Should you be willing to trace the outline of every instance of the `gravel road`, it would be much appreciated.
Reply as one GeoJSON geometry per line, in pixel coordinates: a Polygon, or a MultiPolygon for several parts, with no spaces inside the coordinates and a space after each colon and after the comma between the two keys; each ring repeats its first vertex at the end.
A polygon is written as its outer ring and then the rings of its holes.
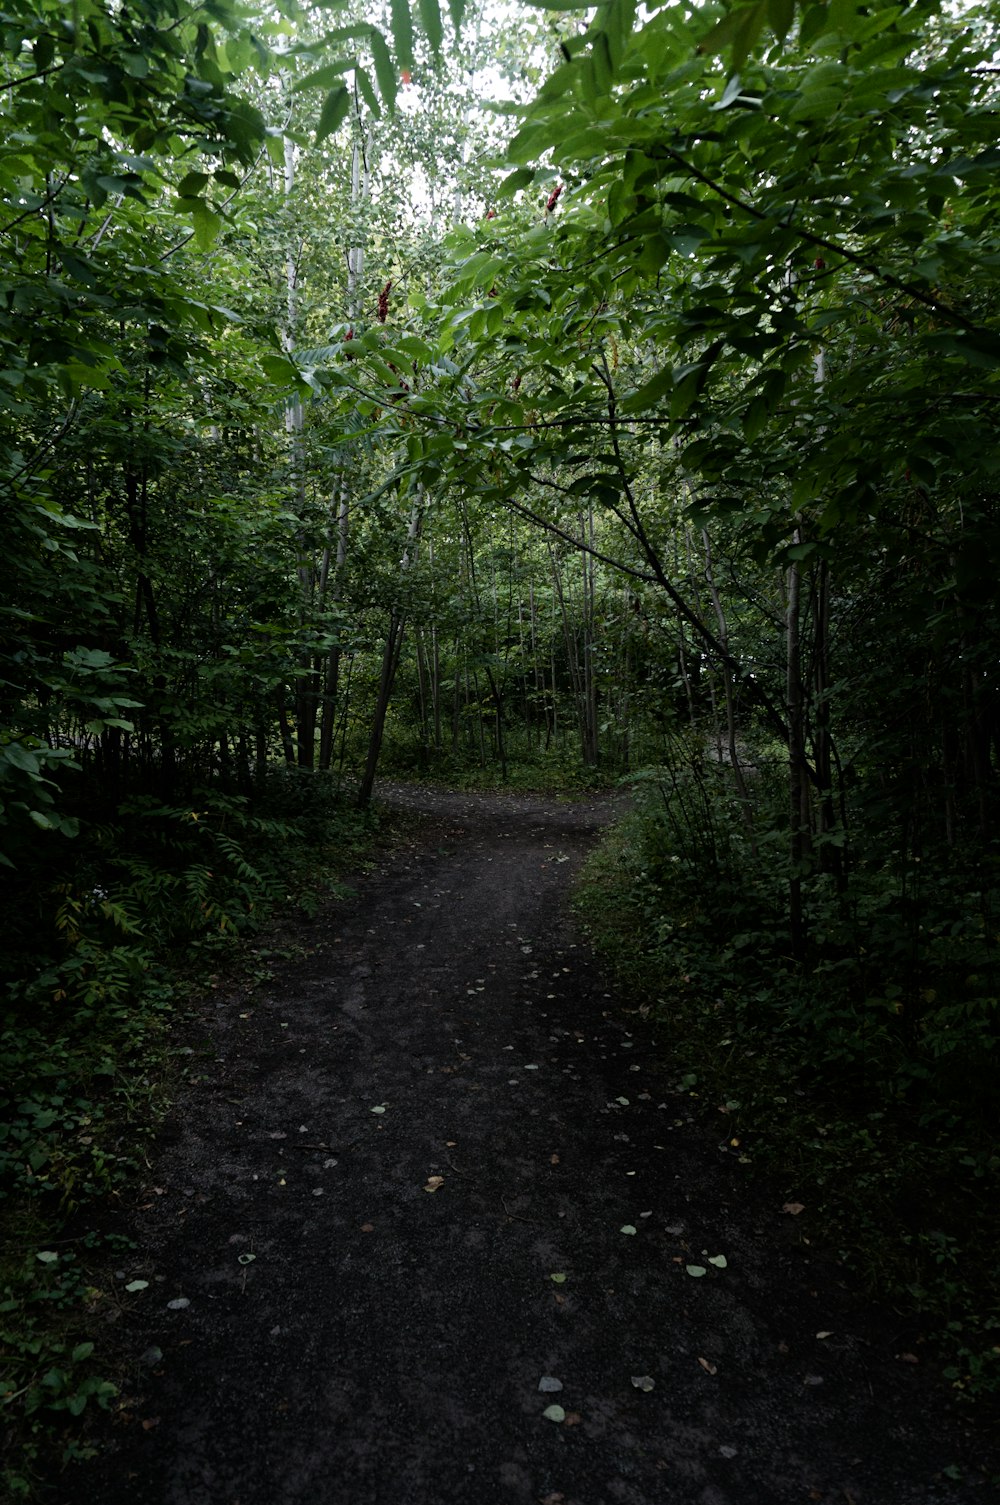
{"type": "Polygon", "coordinates": [[[313,954],[282,965],[249,997],[222,979],[190,1041],[198,1070],[167,1128],[128,1225],[140,1246],[116,1273],[123,1308],[112,1333],[132,1377],[100,1460],[58,1484],[59,1505],[627,1505],[954,1505],[995,1498],[974,1467],[986,1460],[906,1349],[899,1321],[854,1299],[838,1264],[815,1256],[808,1216],[781,1212],[786,1192],[755,1181],[724,1136],[693,1116],[653,1025],[607,986],[567,911],[571,881],[613,805],[389,788],[387,798],[421,816],[404,846],[358,883],[357,897],[326,905],[298,938],[313,954]]]}

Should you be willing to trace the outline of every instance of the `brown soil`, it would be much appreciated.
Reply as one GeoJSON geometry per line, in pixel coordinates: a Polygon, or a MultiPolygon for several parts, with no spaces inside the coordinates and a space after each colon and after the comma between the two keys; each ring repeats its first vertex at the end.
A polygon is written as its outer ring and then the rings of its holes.
{"type": "Polygon", "coordinates": [[[209,1058],[179,1105],[130,1221],[141,1255],[116,1273],[122,1306],[116,1337],[131,1366],[127,1399],[98,1464],[63,1477],[59,1505],[541,1505],[956,1505],[993,1498],[972,1439],[943,1406],[926,1365],[910,1363],[901,1324],[855,1300],[835,1262],[818,1259],[809,1240],[809,1209],[793,1218],[690,1110],[653,1025],[608,989],[566,910],[570,881],[612,805],[395,790],[392,798],[424,814],[404,848],[360,884],[357,898],[327,906],[297,937],[313,951],[250,996],[220,986],[190,1044],[209,1058]]]}

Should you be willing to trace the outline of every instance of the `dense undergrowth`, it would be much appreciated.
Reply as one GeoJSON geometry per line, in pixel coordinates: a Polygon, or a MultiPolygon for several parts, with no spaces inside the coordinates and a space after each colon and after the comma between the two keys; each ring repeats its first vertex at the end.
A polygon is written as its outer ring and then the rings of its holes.
{"type": "MultiPolygon", "coordinates": [[[[605,763],[597,766],[583,763],[578,744],[572,737],[556,737],[547,743],[537,730],[510,724],[504,730],[504,757],[500,757],[495,732],[480,750],[469,738],[457,745],[450,743],[437,747],[427,741],[415,739],[411,725],[390,716],[381,750],[379,767],[381,775],[437,784],[450,789],[527,792],[579,793],[612,787],[619,775],[605,763]]],[[[364,748],[359,745],[354,749],[357,760],[363,757],[364,748]]]]}
{"type": "Polygon", "coordinates": [[[623,982],[648,1001],[665,1031],[679,1078],[739,1153],[780,1175],[793,1203],[803,1203],[812,1243],[853,1268],[870,1290],[893,1303],[917,1353],[932,1355],[956,1397],[994,1408],[1000,1400],[1000,1287],[995,1256],[1000,1229],[995,1085],[1000,1053],[997,1030],[997,939],[1000,922],[999,854],[939,849],[905,861],[898,843],[838,874],[814,874],[804,908],[809,943],[804,957],[792,957],[787,928],[787,865],[780,852],[780,770],[757,762],[753,803],[772,817],[748,831],[727,768],[695,759],[686,766],[649,770],[633,780],[635,807],[590,862],[578,899],[595,943],[612,958],[623,982]]]}
{"type": "Polygon", "coordinates": [[[36,1468],[68,1463],[86,1452],[76,1420],[93,1406],[110,1406],[117,1389],[92,1338],[108,1305],[124,1297],[103,1284],[123,1235],[105,1232],[106,1210],[139,1172],[176,1080],[187,1064],[172,1027],[188,996],[223,959],[235,963],[234,942],[250,938],[279,905],[314,911],[324,891],[338,893],[344,871],[357,865],[372,836],[373,822],[338,802],[331,782],[278,768],[253,807],[243,798],[206,794],[176,806],[143,796],[123,805],[113,825],[82,826],[78,840],[60,844],[58,870],[47,871],[40,843],[36,871],[17,870],[4,881],[0,1057],[0,1343],[4,1357],[0,1383],[5,1457],[1,1495],[12,1498],[31,1496],[36,1468]]]}

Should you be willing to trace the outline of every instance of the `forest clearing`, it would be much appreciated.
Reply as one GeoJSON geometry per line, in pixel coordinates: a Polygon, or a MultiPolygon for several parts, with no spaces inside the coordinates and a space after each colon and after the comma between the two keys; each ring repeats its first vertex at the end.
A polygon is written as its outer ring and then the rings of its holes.
{"type": "Polygon", "coordinates": [[[960,1505],[996,1490],[1000,1331],[997,1119],[1000,747],[997,475],[1000,23],[991,4],[841,0],[555,3],[167,0],[6,0],[0,158],[0,972],[0,1340],[5,1494],[29,1502],[488,1501],[644,1505],[960,1505]]]}

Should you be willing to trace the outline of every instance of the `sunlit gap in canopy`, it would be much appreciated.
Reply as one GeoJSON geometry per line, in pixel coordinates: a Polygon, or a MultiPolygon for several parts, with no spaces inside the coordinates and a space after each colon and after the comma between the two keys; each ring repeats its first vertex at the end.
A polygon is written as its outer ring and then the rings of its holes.
{"type": "MultiPolygon", "coordinates": [[[[517,108],[529,104],[554,62],[559,36],[551,17],[532,5],[511,3],[507,0],[487,0],[468,6],[457,45],[443,56],[439,69],[402,75],[396,110],[414,122],[424,110],[431,119],[442,107],[453,114],[458,159],[450,163],[434,139],[428,141],[423,157],[411,162],[408,186],[408,202],[414,224],[455,223],[476,215],[476,211],[490,206],[482,198],[488,179],[482,171],[479,192],[468,193],[464,181],[473,167],[486,168],[494,161],[497,184],[505,173],[502,161],[505,144],[518,126],[517,108]]],[[[583,11],[559,18],[559,24],[579,24],[583,11]]],[[[378,184],[373,184],[373,200],[380,197],[378,184]]]]}

